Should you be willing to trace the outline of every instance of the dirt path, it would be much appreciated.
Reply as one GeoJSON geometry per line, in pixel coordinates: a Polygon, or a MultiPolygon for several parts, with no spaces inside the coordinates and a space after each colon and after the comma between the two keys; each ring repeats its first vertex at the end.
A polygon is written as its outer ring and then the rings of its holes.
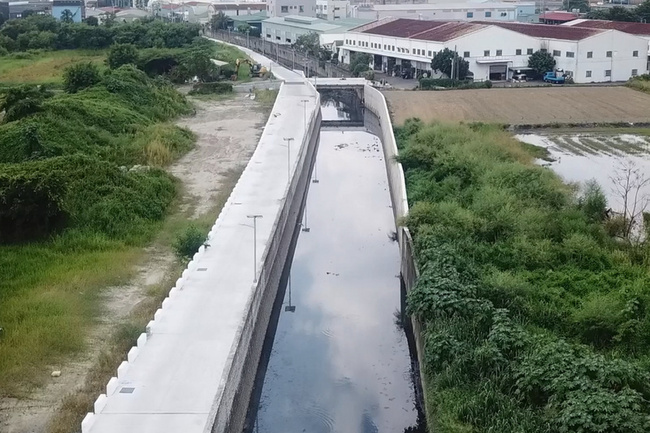
{"type": "Polygon", "coordinates": [[[385,94],[395,125],[401,125],[409,117],[418,117],[427,122],[436,120],[456,122],[463,121],[479,121],[493,123],[518,124],[585,123],[634,122],[650,122],[650,95],[624,87],[557,87],[459,90],[439,91],[386,91],[385,94]]]}
{"type": "MultiPolygon", "coordinates": [[[[86,408],[97,395],[83,395],[82,386],[90,381],[105,384],[105,378],[97,369],[102,368],[101,356],[108,359],[105,354],[116,332],[127,332],[130,317],[142,304],[156,302],[157,294],[168,290],[180,267],[167,242],[158,241],[143,250],[141,260],[134,266],[133,277],[128,284],[106,289],[102,295],[102,310],[89,336],[88,350],[63,365],[50,366],[51,371],[61,371],[60,377],[52,378],[44,387],[32,391],[26,398],[18,399],[11,398],[0,399],[0,433],[41,433],[56,431],[74,431],[78,428],[79,408],[86,408]]],[[[207,212],[213,211],[233,186],[233,176],[247,163],[257,144],[269,111],[256,102],[237,94],[232,100],[195,100],[197,115],[181,119],[178,124],[192,130],[197,136],[196,147],[168,169],[181,180],[183,187],[178,219],[193,219],[203,217],[216,219],[217,215],[206,216],[207,212]]],[[[102,367],[106,370],[115,371],[117,364],[102,367]]],[[[126,353],[110,355],[123,357],[126,353]]]]}

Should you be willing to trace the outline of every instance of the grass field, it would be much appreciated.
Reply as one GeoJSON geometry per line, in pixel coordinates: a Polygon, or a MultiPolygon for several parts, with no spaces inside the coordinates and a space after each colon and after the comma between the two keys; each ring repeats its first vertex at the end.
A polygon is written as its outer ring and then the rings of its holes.
{"type": "Polygon", "coordinates": [[[66,67],[76,63],[88,61],[101,64],[105,58],[105,53],[101,51],[64,50],[62,51],[45,52],[32,54],[26,53],[19,53],[28,58],[18,58],[10,56],[3,57],[0,62],[0,84],[16,84],[31,83],[40,84],[44,83],[53,84],[61,83],[63,71],[66,67]]]}
{"type": "Polygon", "coordinates": [[[485,89],[440,91],[387,91],[385,94],[395,125],[402,125],[407,118],[418,117],[426,122],[438,120],[457,122],[462,121],[513,124],[591,123],[626,122],[650,122],[650,95],[623,87],[545,87],[536,88],[485,89]]]}

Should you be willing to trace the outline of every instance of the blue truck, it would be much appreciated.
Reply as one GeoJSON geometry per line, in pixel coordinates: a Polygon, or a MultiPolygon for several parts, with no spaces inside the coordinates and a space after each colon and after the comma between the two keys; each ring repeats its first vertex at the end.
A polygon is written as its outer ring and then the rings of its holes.
{"type": "Polygon", "coordinates": [[[547,82],[555,84],[564,84],[565,82],[565,78],[563,75],[559,75],[554,71],[548,71],[550,72],[546,72],[543,78],[544,82],[547,82]]]}

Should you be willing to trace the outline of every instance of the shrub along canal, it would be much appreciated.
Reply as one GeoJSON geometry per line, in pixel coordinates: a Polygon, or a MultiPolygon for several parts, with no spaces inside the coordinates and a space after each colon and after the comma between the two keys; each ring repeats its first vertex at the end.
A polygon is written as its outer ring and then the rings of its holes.
{"type": "MultiPolygon", "coordinates": [[[[370,433],[411,431],[418,418],[410,356],[406,336],[399,320],[401,305],[398,244],[391,238],[395,229],[380,139],[362,129],[354,130],[323,130],[321,134],[314,177],[319,183],[311,183],[302,224],[310,231],[301,231],[297,243],[259,401],[254,430],[267,433],[330,432],[370,433]]],[[[330,101],[323,106],[323,121],[350,118],[330,101]]]]}

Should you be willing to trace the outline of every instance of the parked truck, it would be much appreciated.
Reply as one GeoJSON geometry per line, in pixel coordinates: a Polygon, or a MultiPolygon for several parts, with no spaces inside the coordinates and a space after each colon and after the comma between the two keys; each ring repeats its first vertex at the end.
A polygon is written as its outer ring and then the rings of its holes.
{"type": "Polygon", "coordinates": [[[550,72],[546,72],[543,78],[544,82],[546,82],[556,84],[564,84],[565,82],[565,78],[564,76],[559,74],[555,71],[548,71],[550,72]]]}

